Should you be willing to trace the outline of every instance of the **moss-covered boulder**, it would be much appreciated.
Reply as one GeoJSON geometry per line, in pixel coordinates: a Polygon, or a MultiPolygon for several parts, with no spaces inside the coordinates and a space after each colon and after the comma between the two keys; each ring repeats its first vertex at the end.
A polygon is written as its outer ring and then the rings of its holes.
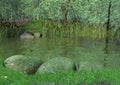
{"type": "Polygon", "coordinates": [[[49,60],[40,66],[38,70],[38,73],[54,73],[58,71],[65,71],[72,70],[74,67],[73,61],[71,59],[63,57],[55,57],[57,58],[53,58],[49,60]]]}
{"type": "Polygon", "coordinates": [[[8,57],[4,62],[5,67],[12,69],[16,71],[22,72],[28,74],[34,74],[42,63],[43,63],[39,58],[35,57],[28,56],[22,55],[13,55],[15,56],[8,57]]]}
{"type": "Polygon", "coordinates": [[[82,62],[81,62],[77,64],[76,65],[76,70],[79,71],[85,70],[90,71],[102,70],[103,68],[103,66],[99,64],[91,62],[84,61],[82,62]]]}

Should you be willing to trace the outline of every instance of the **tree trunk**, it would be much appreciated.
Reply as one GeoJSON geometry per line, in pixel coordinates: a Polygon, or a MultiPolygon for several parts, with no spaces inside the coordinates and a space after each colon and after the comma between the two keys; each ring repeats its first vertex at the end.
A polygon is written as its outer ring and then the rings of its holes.
{"type": "Polygon", "coordinates": [[[64,25],[66,25],[67,21],[67,17],[68,13],[67,10],[64,14],[64,25]]]}
{"type": "Polygon", "coordinates": [[[106,33],[105,46],[105,53],[106,55],[104,59],[104,66],[106,66],[107,62],[107,58],[109,50],[109,46],[110,34],[111,29],[110,26],[110,18],[111,10],[110,12],[111,8],[111,0],[109,3],[108,12],[108,16],[106,29],[106,33]]]}

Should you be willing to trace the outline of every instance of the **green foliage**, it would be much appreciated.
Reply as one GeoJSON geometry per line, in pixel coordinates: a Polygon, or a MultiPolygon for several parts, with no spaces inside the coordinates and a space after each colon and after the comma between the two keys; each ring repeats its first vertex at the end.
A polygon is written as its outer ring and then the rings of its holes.
{"type": "Polygon", "coordinates": [[[120,8],[119,10],[120,5],[120,3],[119,5],[120,0],[112,0],[111,14],[111,26],[115,28],[114,31],[117,31],[120,27],[120,17],[119,19],[120,15],[120,8]]]}
{"type": "MultiPolygon", "coordinates": [[[[100,23],[104,24],[107,20],[107,15],[109,3],[110,0],[105,0],[107,1],[101,0],[86,0],[88,1],[80,0],[70,0],[72,1],[64,0],[18,0],[5,0],[7,1],[1,0],[0,3],[1,8],[0,12],[1,16],[6,17],[10,18],[9,19],[13,18],[17,16],[17,20],[18,18],[22,18],[22,16],[31,16],[31,17],[39,19],[40,18],[45,18],[54,20],[58,20],[63,19],[63,11],[68,11],[68,20],[70,20],[74,18],[76,19],[80,19],[83,22],[91,23],[95,23],[100,24],[100,23]]],[[[119,0],[115,0],[113,1],[112,1],[111,18],[112,25],[117,24],[118,24],[120,20],[118,18],[120,17],[119,12],[120,10],[118,9],[120,5],[119,4],[119,0]]]]}
{"type": "MultiPolygon", "coordinates": [[[[68,21],[69,20],[76,18],[75,19],[77,18],[84,22],[89,22],[87,21],[94,23],[100,23],[105,22],[105,21],[107,17],[108,1],[110,0],[107,0],[107,2],[96,0],[89,1],[77,0],[72,1],[68,2],[68,0],[41,0],[43,1],[39,1],[37,6],[32,5],[31,10],[34,11],[33,17],[44,18],[46,18],[54,20],[58,20],[63,19],[63,13],[61,12],[65,11],[69,11],[67,12],[69,13],[67,17],[68,17],[68,21]]],[[[29,2],[29,4],[34,1],[31,0],[31,2],[29,2]]]]}
{"type": "Polygon", "coordinates": [[[23,18],[24,14],[24,2],[21,1],[23,0],[1,0],[0,3],[1,4],[0,7],[1,5],[0,9],[1,7],[0,14],[0,18],[4,19],[5,20],[12,20],[19,19],[23,18]]]}
{"type": "MultiPolygon", "coordinates": [[[[57,21],[61,21],[63,22],[66,18],[67,22],[70,22],[74,20],[78,20],[80,24],[91,25],[96,26],[96,28],[99,26],[103,28],[105,28],[101,26],[106,26],[106,24],[108,16],[108,10],[109,2],[110,0],[74,0],[38,0],[1,0],[0,3],[0,9],[1,7],[0,14],[0,18],[6,19],[9,20],[25,18],[26,16],[35,19],[43,19],[57,21]]],[[[119,5],[120,0],[112,0],[111,2],[112,8],[111,6],[110,23],[111,28],[113,28],[112,31],[116,32],[119,28],[120,18],[119,20],[120,15],[119,12],[120,12],[119,8],[120,4],[119,5]]],[[[55,27],[53,32],[55,32],[57,30],[61,30],[61,28],[65,28],[66,27],[61,27],[59,23],[59,26],[57,23],[58,27],[55,27]]],[[[46,32],[51,32],[51,30],[48,31],[45,26],[43,27],[45,27],[43,31],[46,32]]],[[[60,34],[62,33],[58,32],[56,32],[60,34]]],[[[48,29],[51,29],[51,25],[50,28],[48,29]]],[[[52,29],[54,27],[53,25],[52,29]]],[[[77,29],[76,29],[77,31],[79,30],[77,29]]],[[[50,25],[52,24],[47,24],[50,25]]],[[[71,30],[74,28],[70,29],[71,30]]],[[[46,24],[46,21],[45,22],[46,24]]]]}

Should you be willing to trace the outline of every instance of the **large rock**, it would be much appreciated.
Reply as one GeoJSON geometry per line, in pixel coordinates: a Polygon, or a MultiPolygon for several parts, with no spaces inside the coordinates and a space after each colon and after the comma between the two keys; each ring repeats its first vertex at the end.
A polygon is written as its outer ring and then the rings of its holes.
{"type": "Polygon", "coordinates": [[[26,32],[28,31],[24,32],[24,33],[20,35],[20,39],[22,40],[29,39],[34,39],[34,34],[30,32],[26,32]]]}
{"type": "Polygon", "coordinates": [[[32,74],[36,72],[39,67],[43,62],[39,59],[35,57],[26,56],[22,55],[15,55],[13,56],[12,56],[8,58],[4,61],[5,67],[10,68],[16,71],[23,72],[23,73],[32,74]]]}
{"type": "Polygon", "coordinates": [[[55,73],[57,71],[65,71],[72,70],[74,67],[74,65],[71,59],[63,57],[58,57],[51,59],[46,62],[39,67],[38,72],[39,73],[55,73]]]}
{"type": "Polygon", "coordinates": [[[31,39],[38,38],[42,37],[42,34],[38,32],[33,33],[28,31],[26,31],[20,35],[20,39],[22,40],[31,39]]]}
{"type": "Polygon", "coordinates": [[[42,37],[42,34],[38,32],[35,32],[34,35],[35,38],[39,38],[42,37]]]}

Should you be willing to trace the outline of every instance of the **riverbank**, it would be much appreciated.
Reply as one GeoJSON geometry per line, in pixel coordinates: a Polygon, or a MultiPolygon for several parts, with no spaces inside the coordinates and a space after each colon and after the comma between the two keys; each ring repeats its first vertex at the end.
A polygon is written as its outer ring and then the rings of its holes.
{"type": "Polygon", "coordinates": [[[120,69],[105,69],[102,71],[95,71],[97,72],[87,71],[75,72],[71,71],[67,72],[59,72],[52,74],[40,74],[36,73],[35,75],[28,75],[21,73],[10,70],[12,69],[5,68],[3,65],[3,61],[4,61],[1,57],[0,60],[0,85],[7,85],[11,84],[16,85],[120,85],[120,69]]]}
{"type": "Polygon", "coordinates": [[[69,22],[65,25],[61,23],[56,21],[46,20],[32,20],[30,21],[25,24],[24,25],[27,30],[34,32],[42,32],[44,36],[45,35],[53,36],[66,37],[85,37],[98,38],[96,39],[101,38],[105,38],[106,34],[105,26],[102,26],[98,25],[100,26],[95,25],[97,26],[94,26],[90,25],[92,26],[85,24],[83,24],[79,22],[69,22]]]}
{"type": "MultiPolygon", "coordinates": [[[[18,37],[21,32],[22,34],[23,30],[25,30],[35,33],[35,32],[39,32],[43,34],[45,36],[49,36],[54,37],[52,36],[65,37],[88,37],[98,39],[102,39],[106,37],[106,26],[104,25],[91,25],[78,22],[79,21],[73,22],[69,22],[65,24],[67,25],[65,25],[62,23],[57,21],[47,20],[43,20],[41,19],[37,20],[33,19],[29,21],[21,24],[15,24],[15,27],[12,23],[12,27],[11,25],[7,27],[6,27],[1,28],[0,26],[0,36],[1,38],[5,36],[6,38],[6,36],[11,37],[18,37]],[[16,25],[17,25],[17,27],[19,28],[16,28],[16,25]]],[[[115,30],[111,30],[111,37],[113,37],[115,32],[113,31],[115,30]]],[[[117,37],[119,37],[118,34],[117,37]]]]}

